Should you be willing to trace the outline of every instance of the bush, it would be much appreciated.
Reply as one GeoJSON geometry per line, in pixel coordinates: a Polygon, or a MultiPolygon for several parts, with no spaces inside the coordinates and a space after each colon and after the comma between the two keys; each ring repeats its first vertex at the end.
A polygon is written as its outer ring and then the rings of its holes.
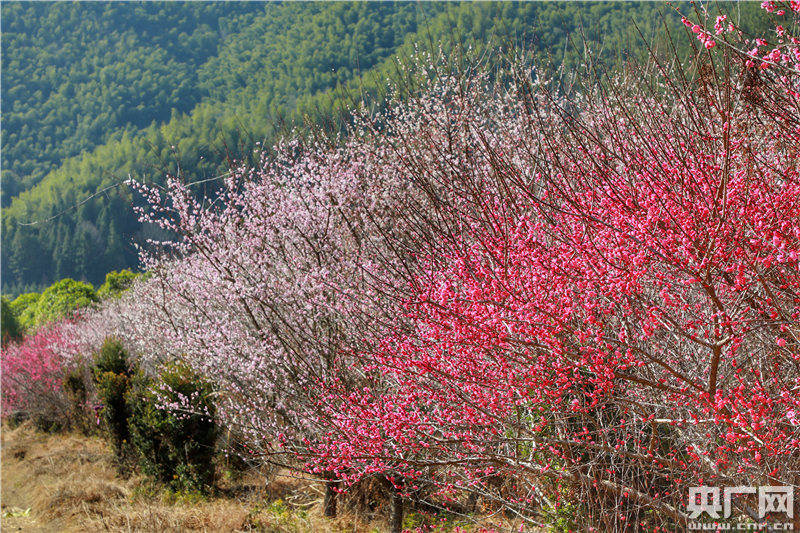
{"type": "Polygon", "coordinates": [[[97,297],[102,300],[117,297],[130,288],[139,275],[127,269],[109,272],[106,276],[104,284],[97,290],[97,297]]]}
{"type": "Polygon", "coordinates": [[[131,433],[132,445],[138,454],[141,467],[146,474],[176,490],[187,492],[193,491],[208,492],[214,486],[214,463],[215,444],[218,432],[215,420],[215,408],[212,398],[212,387],[193,371],[178,363],[166,366],[155,383],[141,374],[136,377],[135,384],[128,397],[131,413],[131,433]]]}
{"type": "Polygon", "coordinates": [[[5,346],[9,342],[17,340],[21,337],[22,329],[17,317],[13,312],[10,302],[5,296],[1,298],[2,305],[0,311],[0,336],[2,340],[2,346],[5,346]]]}
{"type": "Polygon", "coordinates": [[[120,341],[110,336],[104,343],[95,356],[93,369],[95,373],[103,373],[108,372],[130,376],[134,374],[130,366],[128,354],[120,341]]]}
{"type": "Polygon", "coordinates": [[[101,417],[114,445],[118,458],[122,461],[126,455],[126,445],[129,440],[129,425],[130,411],[126,397],[131,385],[132,370],[129,364],[127,353],[119,341],[108,337],[95,357],[92,371],[98,397],[102,406],[101,417]]]}
{"type": "Polygon", "coordinates": [[[55,283],[45,290],[37,302],[34,318],[35,326],[38,327],[48,322],[71,315],[76,310],[89,305],[97,301],[96,293],[91,285],[67,278],[55,283]]]}
{"type": "Polygon", "coordinates": [[[23,331],[29,331],[33,329],[35,325],[35,313],[38,302],[41,296],[39,293],[24,293],[15,298],[10,304],[11,311],[16,318],[23,331]]]}
{"type": "Polygon", "coordinates": [[[80,366],[66,373],[63,383],[63,387],[68,403],[68,417],[72,426],[77,428],[88,434],[91,427],[88,405],[88,398],[87,381],[85,375],[86,371],[85,367],[80,366]]]}

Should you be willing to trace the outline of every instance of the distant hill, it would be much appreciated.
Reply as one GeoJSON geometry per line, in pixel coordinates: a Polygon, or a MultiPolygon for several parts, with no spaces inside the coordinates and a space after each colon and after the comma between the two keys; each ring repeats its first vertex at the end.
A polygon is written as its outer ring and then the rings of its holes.
{"type": "Polygon", "coordinates": [[[247,158],[258,141],[270,146],[283,125],[301,119],[318,120],[349,104],[348,95],[379,94],[398,59],[412,53],[414,46],[451,48],[456,41],[477,46],[510,40],[559,64],[577,64],[583,52],[567,42],[580,27],[587,39],[597,41],[600,59],[611,65],[621,59],[623,50],[643,49],[634,21],[645,31],[663,23],[662,15],[675,22],[678,16],[666,5],[645,3],[330,3],[138,3],[2,4],[3,176],[2,256],[3,292],[15,293],[48,285],[58,278],[69,277],[98,283],[106,272],[137,265],[133,241],[144,238],[151,229],[141,227],[132,213],[132,192],[115,185],[129,175],[142,180],[161,180],[166,173],[180,171],[196,180],[213,177],[226,170],[228,158],[247,158]]]}
{"type": "Polygon", "coordinates": [[[125,3],[7,2],[2,4],[2,131],[3,205],[7,205],[12,196],[33,186],[67,158],[92,149],[122,131],[137,131],[153,123],[168,120],[173,109],[180,113],[189,111],[209,92],[199,81],[199,68],[217,53],[226,36],[235,33],[264,7],[253,3],[203,3],[190,6],[179,3],[125,3]]]}

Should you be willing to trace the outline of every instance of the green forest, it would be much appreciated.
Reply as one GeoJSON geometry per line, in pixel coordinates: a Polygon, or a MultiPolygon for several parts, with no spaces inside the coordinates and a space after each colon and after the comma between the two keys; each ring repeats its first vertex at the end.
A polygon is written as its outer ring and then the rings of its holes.
{"type": "MultiPolygon", "coordinates": [[[[2,3],[2,291],[12,296],[42,289],[60,278],[72,278],[99,286],[109,271],[138,267],[135,243],[143,243],[156,230],[140,225],[132,209],[138,198],[123,182],[130,177],[146,182],[163,180],[167,174],[179,174],[192,181],[209,180],[205,186],[213,191],[215,177],[225,172],[232,160],[247,159],[259,143],[269,147],[289,126],[333,119],[359,99],[377,102],[402,61],[419,48],[437,53],[509,43],[549,64],[570,69],[584,61],[582,40],[601,43],[592,59],[607,65],[623,62],[627,54],[642,50],[654,27],[680,16],[667,4],[601,3],[574,5],[566,3],[168,3],[7,3],[2,3]]],[[[758,23],[755,5],[735,8],[744,25],[758,23]]]]}

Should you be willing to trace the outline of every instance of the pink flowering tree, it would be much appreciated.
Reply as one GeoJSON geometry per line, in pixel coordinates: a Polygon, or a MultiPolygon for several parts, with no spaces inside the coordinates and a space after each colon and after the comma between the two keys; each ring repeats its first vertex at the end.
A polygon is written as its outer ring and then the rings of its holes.
{"type": "Polygon", "coordinates": [[[138,186],[149,202],[141,217],[176,236],[142,255],[151,273],[140,329],[158,332],[158,349],[142,347],[152,357],[182,358],[220,387],[221,414],[253,451],[272,461],[350,481],[380,474],[405,495],[428,489],[466,509],[479,500],[534,521],[533,512],[565,510],[594,529],[678,528],[685,519],[686,487],[701,484],[798,484],[799,407],[800,231],[797,74],[791,35],[777,31],[780,58],[770,49],[754,62],[723,17],[713,30],[687,22],[704,46],[688,72],[653,57],[654,68],[635,69],[614,79],[594,79],[573,90],[540,81],[518,61],[493,75],[435,67],[418,69],[411,92],[391,99],[381,114],[358,113],[346,139],[329,143],[305,139],[282,144],[256,168],[236,168],[213,199],[196,199],[189,186],[172,179],[164,190],[138,186]]]}
{"type": "Polygon", "coordinates": [[[0,358],[2,369],[2,409],[4,418],[18,413],[32,419],[39,425],[47,428],[56,423],[63,425],[68,420],[69,404],[63,386],[64,379],[67,373],[73,366],[72,361],[64,355],[72,351],[72,342],[70,336],[65,334],[65,330],[70,324],[69,320],[41,328],[18,343],[12,343],[3,348],[0,358]]]}
{"type": "Polygon", "coordinates": [[[668,529],[686,518],[682,511],[689,484],[798,484],[793,472],[798,460],[798,242],[798,127],[797,74],[790,63],[756,79],[747,60],[738,68],[739,50],[731,46],[700,57],[696,77],[662,69],[658,77],[614,80],[565,104],[518,76],[520,91],[470,93],[457,83],[397,106],[390,126],[380,119],[380,132],[394,134],[385,171],[407,175],[419,189],[439,199],[431,213],[403,205],[417,260],[403,323],[372,350],[362,354],[389,389],[331,390],[339,397],[337,425],[354,438],[343,442],[334,437],[324,455],[333,463],[377,471],[391,464],[413,483],[421,477],[433,478],[443,489],[468,488],[517,509],[553,503],[540,489],[556,482],[555,496],[568,494],[599,527],[618,528],[632,522],[644,526],[652,509],[667,518],[668,529]]]}
{"type": "Polygon", "coordinates": [[[682,21],[688,30],[693,33],[706,50],[711,50],[719,45],[743,60],[747,68],[756,68],[762,71],[773,71],[778,77],[788,76],[782,80],[785,84],[797,72],[800,65],[800,33],[798,33],[798,17],[800,13],[800,3],[793,0],[786,2],[771,0],[764,0],[760,7],[774,20],[773,35],[749,35],[735,23],[733,14],[719,14],[714,16],[706,6],[701,6],[694,16],[682,17],[682,21]]]}
{"type": "Polygon", "coordinates": [[[375,270],[402,267],[391,255],[387,244],[395,223],[390,205],[407,186],[375,165],[369,152],[373,146],[356,138],[331,146],[308,138],[279,145],[257,168],[234,168],[214,200],[196,199],[188,186],[171,179],[164,190],[138,186],[148,201],[148,209],[142,211],[142,221],[155,224],[176,237],[171,241],[159,241],[142,254],[152,276],[135,297],[149,308],[138,321],[159,335],[160,354],[143,346],[152,358],[179,358],[213,381],[219,392],[219,412],[224,422],[252,453],[265,460],[332,478],[331,469],[315,467],[316,441],[337,428],[327,422],[327,399],[321,385],[332,380],[349,389],[366,383],[363,364],[340,364],[343,357],[401,314],[393,311],[395,303],[379,290],[375,270]]]}

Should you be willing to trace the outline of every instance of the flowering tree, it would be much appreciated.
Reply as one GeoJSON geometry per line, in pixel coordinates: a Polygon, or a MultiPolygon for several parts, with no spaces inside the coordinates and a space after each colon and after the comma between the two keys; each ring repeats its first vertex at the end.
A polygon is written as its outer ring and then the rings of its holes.
{"type": "MultiPolygon", "coordinates": [[[[706,482],[731,484],[774,483],[798,485],[792,471],[798,460],[798,351],[800,213],[797,156],[798,137],[797,74],[763,75],[756,87],[748,63],[735,70],[736,52],[701,57],[700,75],[693,79],[667,73],[654,80],[643,75],[632,85],[620,79],[584,93],[570,107],[518,79],[524,89],[509,102],[501,99],[478,119],[457,112],[475,105],[458,98],[442,102],[438,112],[404,131],[404,140],[424,138],[424,144],[405,143],[399,160],[427,191],[445,186],[454,199],[448,218],[460,224],[447,227],[421,219],[417,225],[432,235],[407,305],[413,328],[392,333],[369,357],[398,386],[389,395],[348,397],[353,407],[341,422],[365,441],[348,459],[382,460],[365,449],[425,451],[424,464],[440,464],[450,477],[456,463],[469,484],[487,483],[499,469],[517,485],[504,502],[526,506],[548,478],[569,483],[598,524],[615,529],[654,510],[679,522],[686,486],[706,482]]],[[[408,475],[420,472],[409,460],[408,475]]]]}
{"type": "Polygon", "coordinates": [[[530,516],[537,506],[549,511],[563,505],[593,527],[609,530],[650,526],[673,529],[684,520],[686,486],[708,483],[797,485],[800,333],[800,203],[796,39],[782,28],[771,51],[752,54],[736,41],[737,29],[721,14],[713,30],[685,21],[703,44],[690,73],[660,61],[612,79],[591,78],[574,92],[539,80],[519,61],[491,73],[442,65],[414,70],[409,93],[393,96],[380,114],[357,113],[346,140],[299,139],[280,145],[255,168],[237,167],[213,199],[195,199],[190,186],[171,179],[164,190],[136,185],[149,202],[141,217],[176,236],[142,253],[153,278],[137,287],[128,332],[147,361],[180,357],[218,386],[222,419],[264,458],[351,482],[379,474],[406,495],[432,490],[454,501],[466,490],[486,503],[530,516]]]}
{"type": "Polygon", "coordinates": [[[374,266],[391,267],[386,244],[393,223],[388,203],[405,185],[379,173],[357,139],[332,147],[306,138],[279,146],[271,159],[265,155],[259,168],[235,168],[214,202],[195,199],[188,187],[172,179],[164,190],[139,187],[149,201],[150,211],[142,211],[142,219],[176,235],[176,240],[157,243],[142,255],[153,277],[135,297],[150,310],[141,314],[147,329],[159,332],[161,352],[146,348],[143,352],[155,357],[178,357],[212,380],[219,390],[220,416],[252,452],[269,461],[332,477],[332,472],[305,462],[317,454],[313,443],[336,428],[326,422],[327,408],[320,384],[334,381],[348,389],[364,382],[364,370],[358,365],[342,365],[339,360],[383,324],[395,320],[391,302],[374,285],[374,266]]]}
{"type": "Polygon", "coordinates": [[[12,343],[4,347],[0,359],[2,370],[2,409],[5,417],[15,413],[20,413],[35,420],[38,424],[48,426],[65,421],[69,406],[63,387],[63,380],[71,365],[69,360],[64,357],[64,353],[71,351],[72,343],[71,338],[63,333],[69,322],[64,321],[41,328],[18,343],[12,343]]]}

